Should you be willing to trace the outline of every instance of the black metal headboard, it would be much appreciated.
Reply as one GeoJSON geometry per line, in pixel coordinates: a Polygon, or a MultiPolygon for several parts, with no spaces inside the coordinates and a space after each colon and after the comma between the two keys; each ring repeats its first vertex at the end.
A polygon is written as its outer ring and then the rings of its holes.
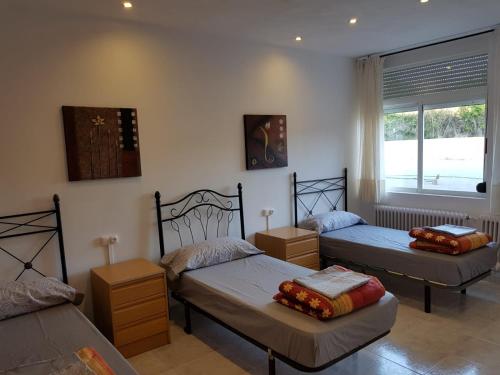
{"type": "Polygon", "coordinates": [[[294,195],[294,215],[295,227],[298,227],[298,210],[299,202],[306,213],[306,218],[314,214],[314,210],[321,198],[326,202],[331,210],[336,210],[341,199],[343,198],[343,209],[347,212],[347,168],[344,168],[344,176],[310,180],[298,181],[296,172],[293,173],[294,195]],[[300,196],[312,195],[313,197],[312,202],[305,202],[300,196]]]}
{"type": "Polygon", "coordinates": [[[171,229],[177,233],[181,246],[184,244],[181,227],[185,228],[193,243],[196,241],[193,232],[192,221],[197,222],[201,228],[204,239],[208,238],[210,219],[215,218],[216,232],[217,238],[221,234],[229,235],[229,227],[234,217],[234,212],[239,211],[241,238],[245,239],[242,193],[242,184],[238,183],[237,187],[238,193],[235,195],[227,195],[212,190],[206,189],[197,190],[188,194],[175,202],[161,203],[161,194],[156,190],[155,195],[156,207],[161,257],[165,254],[165,248],[163,228],[163,223],[170,223],[171,229]]]}
{"type": "Polygon", "coordinates": [[[0,245],[0,251],[6,254],[23,265],[23,268],[16,278],[17,281],[24,272],[30,269],[44,277],[45,275],[33,266],[33,262],[52,239],[57,235],[59,244],[59,251],[61,263],[62,277],[64,283],[68,283],[67,271],[60,209],[60,200],[58,195],[53,195],[54,208],[50,210],[23,213],[5,216],[0,217],[0,225],[12,227],[0,231],[0,240],[19,237],[28,236],[44,233],[50,234],[49,238],[45,241],[41,247],[37,249],[32,257],[27,261],[22,260],[12,252],[0,245]],[[42,225],[36,222],[53,215],[55,216],[56,226],[42,225]]]}

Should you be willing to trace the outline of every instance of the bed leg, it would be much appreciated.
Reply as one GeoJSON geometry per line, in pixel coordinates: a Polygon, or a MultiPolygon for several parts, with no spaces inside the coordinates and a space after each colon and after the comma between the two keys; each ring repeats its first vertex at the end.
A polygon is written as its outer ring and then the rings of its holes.
{"type": "Polygon", "coordinates": [[[268,374],[271,375],[275,375],[276,373],[276,368],[275,357],[274,357],[271,349],[268,349],[268,374]]]}
{"type": "Polygon", "coordinates": [[[466,290],[467,292],[466,288],[465,288],[461,290],[461,294],[464,295],[466,295],[466,290]]]}
{"type": "Polygon", "coordinates": [[[424,286],[425,311],[426,313],[430,313],[431,311],[431,287],[427,285],[424,286]]]}
{"type": "Polygon", "coordinates": [[[185,325],[184,330],[186,334],[191,334],[192,332],[191,320],[190,307],[188,302],[184,302],[184,309],[185,321],[185,325]]]}

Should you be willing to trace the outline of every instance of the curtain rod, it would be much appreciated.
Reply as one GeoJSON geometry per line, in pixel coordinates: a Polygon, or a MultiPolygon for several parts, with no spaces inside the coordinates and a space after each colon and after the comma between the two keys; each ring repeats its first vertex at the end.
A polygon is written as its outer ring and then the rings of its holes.
{"type": "Polygon", "coordinates": [[[420,49],[423,48],[429,47],[446,43],[464,39],[489,33],[490,33],[496,30],[493,28],[491,29],[490,29],[475,33],[454,38],[428,44],[410,48],[394,52],[386,53],[379,56],[382,57],[386,57],[402,53],[420,49]]]}

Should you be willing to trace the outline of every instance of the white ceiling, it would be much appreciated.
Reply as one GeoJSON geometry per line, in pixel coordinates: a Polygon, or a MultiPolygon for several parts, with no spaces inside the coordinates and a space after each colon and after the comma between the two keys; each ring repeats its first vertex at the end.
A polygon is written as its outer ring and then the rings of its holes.
{"type": "Polygon", "coordinates": [[[347,56],[358,56],[376,52],[383,52],[485,28],[500,23],[500,0],[431,0],[424,6],[417,0],[131,0],[135,6],[130,10],[122,9],[121,0],[2,0],[16,7],[31,8],[41,6],[52,11],[60,10],[105,17],[129,19],[207,35],[216,35],[239,40],[249,40],[283,46],[290,46],[347,56]],[[350,26],[347,22],[352,16],[359,19],[358,25],[350,26]],[[298,45],[294,40],[295,35],[301,35],[304,41],[298,45]]]}

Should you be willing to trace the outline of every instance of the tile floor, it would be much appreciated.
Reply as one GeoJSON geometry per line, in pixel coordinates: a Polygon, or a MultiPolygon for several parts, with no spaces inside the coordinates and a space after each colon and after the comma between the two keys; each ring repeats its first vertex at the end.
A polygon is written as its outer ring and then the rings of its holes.
{"type": "MultiPolygon", "coordinates": [[[[423,298],[423,288],[400,280],[382,279],[387,288],[399,298],[400,302],[396,324],[389,335],[352,356],[317,374],[359,375],[384,374],[452,374],[457,375],[500,374],[500,274],[496,274],[468,289],[466,296],[460,294],[433,290],[433,314],[425,314],[422,310],[423,298]]],[[[182,329],[182,307],[176,306],[173,310],[171,326],[172,344],[134,357],[129,360],[141,375],[255,374],[267,375],[267,360],[266,353],[213,322],[197,314],[193,314],[194,335],[186,335],[182,329]]],[[[277,360],[277,375],[301,374],[277,360]]]]}

